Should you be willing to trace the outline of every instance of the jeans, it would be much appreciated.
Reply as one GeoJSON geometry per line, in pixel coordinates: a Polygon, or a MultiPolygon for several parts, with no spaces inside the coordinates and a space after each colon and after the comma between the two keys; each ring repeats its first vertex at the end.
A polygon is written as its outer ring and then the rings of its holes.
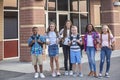
{"type": "Polygon", "coordinates": [[[96,68],[95,57],[95,50],[96,52],[95,47],[88,47],[87,45],[86,51],[88,59],[90,70],[91,71],[92,71],[96,72],[96,68]]]}
{"type": "Polygon", "coordinates": [[[102,73],[104,62],[106,57],[106,64],[107,62],[106,69],[106,73],[108,73],[110,68],[110,59],[112,51],[112,50],[107,47],[103,47],[101,48],[100,61],[100,73],[102,73]]]}
{"type": "Polygon", "coordinates": [[[70,58],[70,46],[65,45],[61,46],[63,47],[64,61],[65,72],[66,71],[68,70],[68,59],[69,61],[69,70],[72,70],[72,65],[70,61],[71,61],[70,58]]]}

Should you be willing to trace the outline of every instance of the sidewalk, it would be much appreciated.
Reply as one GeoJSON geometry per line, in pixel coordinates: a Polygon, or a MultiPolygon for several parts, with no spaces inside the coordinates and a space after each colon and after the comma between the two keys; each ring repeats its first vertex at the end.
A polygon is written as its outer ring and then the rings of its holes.
{"type": "MultiPolygon", "coordinates": [[[[27,78],[31,76],[31,78],[33,77],[34,70],[33,69],[33,65],[32,67],[31,62],[20,62],[18,58],[14,59],[0,61],[0,80],[2,80],[1,75],[8,73],[11,73],[12,77],[21,76],[25,75],[24,76],[24,78],[27,77],[27,78]],[[12,74],[13,72],[13,76],[12,74]]],[[[49,76],[50,76],[50,68],[49,61],[49,57],[47,57],[43,64],[45,65],[43,65],[44,67],[44,73],[49,76]]],[[[87,61],[87,57],[85,53],[83,53],[82,63],[85,63],[85,65],[83,65],[83,70],[84,68],[83,72],[83,74],[84,72],[87,77],[87,73],[89,72],[88,66],[88,63],[86,63],[87,61]]],[[[60,55],[59,60],[61,73],[63,74],[63,70],[64,72],[63,67],[63,59],[64,61],[63,56],[61,52],[60,55]]],[[[120,57],[120,50],[115,50],[117,51],[113,51],[112,55],[112,59],[114,57],[120,57]]],[[[96,61],[97,61],[99,60],[100,54],[98,51],[96,54],[96,61]]],[[[65,77],[65,76],[63,77],[67,79],[66,80],[70,78],[71,78],[71,80],[75,79],[71,77],[65,77]]],[[[16,79],[18,80],[24,80],[24,79],[16,79]]],[[[86,76],[84,80],[88,80],[86,78],[86,76]]],[[[61,78],[58,80],[63,80],[65,79],[61,79],[61,78]]],[[[13,79],[10,80],[17,80],[15,79],[11,78],[13,79]]],[[[48,79],[45,80],[52,80],[48,78],[48,79]]],[[[29,80],[27,79],[25,79],[25,80],[29,80]]],[[[30,80],[34,80],[32,79],[30,79],[30,80]]],[[[99,64],[98,62],[96,63],[99,64]]],[[[8,77],[10,77],[9,75],[8,77]]],[[[93,80],[92,78],[91,80],[93,80]]]]}

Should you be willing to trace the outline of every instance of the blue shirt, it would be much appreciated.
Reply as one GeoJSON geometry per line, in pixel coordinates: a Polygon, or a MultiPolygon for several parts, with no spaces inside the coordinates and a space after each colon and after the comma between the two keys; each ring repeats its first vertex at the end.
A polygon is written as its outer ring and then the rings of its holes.
{"type": "Polygon", "coordinates": [[[35,42],[31,48],[31,54],[35,54],[38,55],[43,53],[43,49],[41,45],[37,42],[37,39],[41,41],[41,42],[45,42],[46,41],[45,37],[40,35],[41,36],[38,35],[34,36],[35,35],[31,35],[33,36],[28,39],[28,44],[29,46],[33,39],[31,38],[33,37],[35,41],[35,42]]]}

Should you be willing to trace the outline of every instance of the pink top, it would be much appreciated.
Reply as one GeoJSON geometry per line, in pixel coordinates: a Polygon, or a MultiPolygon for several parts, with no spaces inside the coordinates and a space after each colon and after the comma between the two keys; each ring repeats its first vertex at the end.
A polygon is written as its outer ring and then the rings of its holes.
{"type": "Polygon", "coordinates": [[[109,44],[108,38],[108,34],[102,34],[102,44],[100,40],[100,42],[102,45],[103,46],[107,46],[111,45],[111,43],[115,41],[115,39],[111,33],[110,36],[110,42],[109,44]]]}

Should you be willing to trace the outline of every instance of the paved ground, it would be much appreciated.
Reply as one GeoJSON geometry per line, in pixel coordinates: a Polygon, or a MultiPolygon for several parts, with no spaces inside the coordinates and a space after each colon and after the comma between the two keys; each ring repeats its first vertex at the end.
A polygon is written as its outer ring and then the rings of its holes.
{"type": "MultiPolygon", "coordinates": [[[[36,79],[33,78],[34,72],[33,68],[31,64],[32,63],[21,62],[20,63],[18,59],[12,59],[10,60],[6,60],[0,61],[0,80],[41,80],[40,78],[36,79]]],[[[83,63],[82,67],[83,67],[82,71],[84,75],[84,77],[83,78],[70,76],[64,76],[63,73],[64,73],[63,66],[63,58],[61,53],[60,58],[60,65],[61,69],[60,70],[62,74],[62,76],[58,77],[55,78],[51,77],[50,72],[49,63],[49,59],[47,58],[45,62],[44,60],[44,72],[46,76],[46,78],[42,80],[76,80],[74,79],[79,80],[99,80],[98,78],[90,77],[87,76],[87,75],[89,71],[88,67],[87,58],[85,54],[83,56],[83,63]]],[[[112,55],[111,64],[111,69],[110,74],[111,72],[110,76],[112,77],[108,78],[103,78],[100,80],[120,80],[120,62],[119,64],[120,60],[120,51],[118,50],[119,51],[114,51],[112,55]]],[[[99,51],[96,55],[97,68],[97,72],[98,74],[99,64],[99,51]]],[[[103,74],[104,76],[105,69],[104,67],[104,71],[103,74]]]]}

